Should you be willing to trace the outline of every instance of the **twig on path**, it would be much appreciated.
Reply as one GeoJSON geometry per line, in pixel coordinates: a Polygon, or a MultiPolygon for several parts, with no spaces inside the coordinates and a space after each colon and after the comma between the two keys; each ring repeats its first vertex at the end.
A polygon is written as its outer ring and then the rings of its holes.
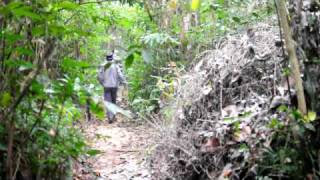
{"type": "Polygon", "coordinates": [[[143,150],[135,149],[137,150],[132,149],[134,150],[125,150],[117,149],[112,151],[119,152],[140,152],[143,150]]]}

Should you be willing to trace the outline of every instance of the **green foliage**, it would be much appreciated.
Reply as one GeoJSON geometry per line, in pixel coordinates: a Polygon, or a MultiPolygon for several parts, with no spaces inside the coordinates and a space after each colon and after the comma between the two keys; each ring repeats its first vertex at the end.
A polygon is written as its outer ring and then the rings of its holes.
{"type": "Polygon", "coordinates": [[[304,179],[307,175],[313,178],[317,178],[320,174],[320,168],[318,163],[320,146],[318,144],[319,123],[316,119],[315,113],[310,112],[308,116],[303,117],[300,112],[283,106],[279,108],[279,111],[283,113],[286,117],[286,122],[274,118],[270,123],[269,127],[273,129],[275,133],[271,142],[271,147],[267,148],[261,160],[258,165],[258,175],[272,178],[275,174],[279,177],[284,177],[290,179],[304,179]],[[311,118],[314,122],[312,123],[308,122],[311,118]]]}
{"type": "MultiPolygon", "coordinates": [[[[216,1],[205,0],[183,1],[175,1],[170,5],[171,9],[166,4],[155,2],[126,1],[116,2],[89,3],[85,0],[80,4],[70,0],[57,0],[53,1],[43,0],[33,1],[13,0],[6,4],[1,1],[0,12],[0,24],[2,28],[0,35],[0,79],[1,83],[0,94],[0,117],[5,119],[0,122],[0,153],[4,152],[4,156],[0,157],[0,177],[4,176],[6,171],[17,167],[19,154],[23,154],[23,166],[16,170],[21,173],[26,168],[45,180],[50,173],[50,178],[60,179],[70,165],[70,158],[76,158],[82,154],[93,155],[99,154],[98,150],[88,150],[81,134],[74,125],[84,118],[84,110],[87,105],[97,118],[103,119],[105,114],[104,106],[101,102],[102,88],[96,80],[98,66],[101,64],[107,51],[114,49],[118,50],[126,68],[129,85],[129,99],[131,107],[136,111],[142,113],[150,113],[158,111],[163,100],[170,100],[174,95],[174,87],[173,83],[177,74],[168,72],[168,63],[175,62],[179,66],[188,65],[196,54],[213,39],[248,23],[262,19],[270,14],[270,6],[266,5],[248,10],[247,8],[254,0],[216,1]],[[182,19],[189,13],[195,13],[199,16],[197,23],[192,22],[187,32],[182,33],[184,25],[182,19]],[[12,158],[13,163],[10,168],[4,166],[6,158],[12,158]],[[7,157],[8,144],[12,144],[13,157],[7,157]],[[166,12],[177,12],[169,15],[171,23],[163,25],[166,20],[166,12]],[[151,4],[149,11],[145,9],[147,3],[151,4]],[[12,139],[7,138],[12,135],[12,139]]],[[[303,119],[311,123],[316,117],[311,113],[303,119]]],[[[276,120],[271,127],[277,127],[276,120]]]]}
{"type": "MultiPolygon", "coordinates": [[[[6,4],[1,1],[0,14],[0,22],[2,29],[0,33],[0,79],[1,83],[0,94],[0,155],[0,177],[6,177],[6,173],[18,166],[17,172],[30,171],[32,176],[45,179],[62,179],[70,167],[70,159],[79,157],[81,155],[95,155],[100,152],[88,149],[83,136],[75,125],[84,119],[84,109],[89,101],[91,111],[99,118],[104,119],[104,109],[99,103],[101,88],[96,79],[97,70],[105,51],[102,47],[110,38],[110,34],[105,34],[111,23],[112,14],[105,14],[105,9],[112,9],[116,3],[92,4],[80,5],[70,0],[48,1],[44,0],[36,1],[28,1],[16,0],[6,4]],[[12,165],[5,166],[7,158],[11,158],[12,165]],[[8,157],[8,151],[13,153],[13,157],[8,157]],[[12,148],[7,146],[12,143],[12,148]],[[8,138],[13,135],[12,139],[8,138]]],[[[134,26],[134,17],[123,20],[118,15],[118,20],[129,26],[134,26]]]]}

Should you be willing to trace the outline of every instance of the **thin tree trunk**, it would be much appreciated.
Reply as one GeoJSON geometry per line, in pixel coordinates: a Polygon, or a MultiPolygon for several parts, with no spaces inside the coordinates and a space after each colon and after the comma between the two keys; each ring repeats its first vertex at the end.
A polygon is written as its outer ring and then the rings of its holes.
{"type": "Polygon", "coordinates": [[[286,49],[288,53],[291,66],[291,70],[293,74],[293,77],[295,81],[295,87],[297,95],[298,103],[298,107],[301,112],[301,113],[306,114],[307,110],[305,98],[302,82],[299,64],[297,57],[293,39],[292,38],[292,32],[289,26],[289,24],[287,18],[287,12],[285,5],[285,1],[281,0],[276,0],[279,12],[279,17],[282,30],[283,28],[283,33],[286,45],[286,49]]]}
{"type": "Polygon", "coordinates": [[[10,120],[7,125],[8,131],[7,151],[6,168],[6,173],[7,171],[6,178],[7,180],[11,180],[12,179],[13,171],[13,144],[15,128],[14,127],[14,123],[10,120]]]}

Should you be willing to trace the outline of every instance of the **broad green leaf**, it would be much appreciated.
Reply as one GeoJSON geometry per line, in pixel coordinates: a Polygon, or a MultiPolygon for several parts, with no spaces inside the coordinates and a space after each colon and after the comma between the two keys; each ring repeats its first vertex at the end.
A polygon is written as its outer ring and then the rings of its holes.
{"type": "Polygon", "coordinates": [[[34,68],[34,64],[33,64],[30,62],[29,62],[22,60],[6,60],[5,63],[6,66],[12,68],[18,68],[19,71],[23,71],[25,70],[34,68]]]}
{"type": "Polygon", "coordinates": [[[191,10],[195,11],[199,9],[201,2],[200,0],[192,0],[191,3],[191,10]]]}
{"type": "Polygon", "coordinates": [[[53,34],[54,35],[61,35],[65,34],[66,30],[64,26],[54,25],[50,25],[49,28],[49,32],[53,34]]]}
{"type": "Polygon", "coordinates": [[[19,7],[24,6],[26,5],[22,2],[17,1],[14,1],[10,2],[7,6],[7,8],[11,10],[14,9],[18,8],[19,7]]]}
{"type": "Polygon", "coordinates": [[[37,13],[33,12],[31,7],[28,7],[25,6],[17,8],[11,10],[11,11],[15,16],[22,17],[28,17],[34,20],[40,20],[43,18],[37,13]]]}
{"type": "Polygon", "coordinates": [[[57,8],[60,9],[73,10],[79,7],[79,5],[69,1],[65,1],[61,2],[57,4],[56,5],[57,8]]]}
{"type": "Polygon", "coordinates": [[[45,95],[44,92],[44,88],[43,84],[38,82],[39,81],[33,81],[30,88],[34,96],[35,95],[45,95]]]}
{"type": "Polygon", "coordinates": [[[125,60],[125,67],[127,68],[131,67],[132,63],[133,65],[134,57],[134,53],[131,53],[125,60]]]}
{"type": "Polygon", "coordinates": [[[11,94],[8,92],[4,92],[1,96],[1,101],[0,101],[1,103],[1,107],[8,107],[10,105],[12,98],[11,94]]]}
{"type": "Polygon", "coordinates": [[[102,107],[99,103],[95,103],[93,101],[90,105],[90,109],[93,113],[95,115],[100,119],[104,119],[105,115],[104,109],[103,106],[102,107]]]}
{"type": "Polygon", "coordinates": [[[62,67],[67,70],[68,69],[73,69],[78,67],[79,68],[86,68],[90,66],[90,64],[86,62],[81,60],[77,60],[69,58],[65,58],[62,63],[62,67]]]}
{"type": "Polygon", "coordinates": [[[317,117],[316,112],[314,112],[310,111],[309,113],[308,111],[308,118],[311,122],[312,121],[316,120],[316,115],[317,117]]]}
{"type": "Polygon", "coordinates": [[[35,36],[43,36],[45,34],[45,30],[44,26],[39,26],[32,28],[32,35],[35,36]]]}
{"type": "Polygon", "coordinates": [[[276,109],[280,112],[287,112],[288,111],[288,107],[284,105],[282,105],[276,109]]]}
{"type": "Polygon", "coordinates": [[[33,55],[33,51],[31,49],[24,47],[18,47],[14,50],[17,51],[19,54],[23,55],[27,55],[32,56],[33,55]]]}
{"type": "Polygon", "coordinates": [[[311,122],[316,120],[316,116],[317,116],[316,112],[314,112],[310,111],[309,113],[308,111],[308,114],[304,116],[304,120],[307,122],[311,122]]]}
{"type": "Polygon", "coordinates": [[[6,39],[7,40],[11,43],[14,43],[18,41],[23,39],[24,37],[18,34],[6,33],[4,33],[4,35],[6,39]]]}

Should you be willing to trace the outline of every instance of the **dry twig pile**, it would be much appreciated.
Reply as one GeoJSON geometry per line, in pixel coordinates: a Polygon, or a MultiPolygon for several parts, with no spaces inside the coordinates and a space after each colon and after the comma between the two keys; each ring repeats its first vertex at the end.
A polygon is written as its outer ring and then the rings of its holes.
{"type": "Polygon", "coordinates": [[[180,85],[177,89],[178,99],[175,103],[176,112],[171,125],[160,133],[160,142],[155,152],[152,162],[152,168],[154,179],[214,179],[228,177],[232,179],[242,179],[255,175],[255,163],[261,152],[261,147],[269,146],[271,132],[267,126],[272,116],[269,106],[274,106],[275,99],[281,99],[285,101],[283,89],[281,87],[281,74],[280,63],[283,58],[278,28],[269,25],[273,23],[261,23],[240,34],[228,36],[216,43],[214,49],[204,52],[197,57],[194,65],[189,73],[182,77],[180,85]]]}

